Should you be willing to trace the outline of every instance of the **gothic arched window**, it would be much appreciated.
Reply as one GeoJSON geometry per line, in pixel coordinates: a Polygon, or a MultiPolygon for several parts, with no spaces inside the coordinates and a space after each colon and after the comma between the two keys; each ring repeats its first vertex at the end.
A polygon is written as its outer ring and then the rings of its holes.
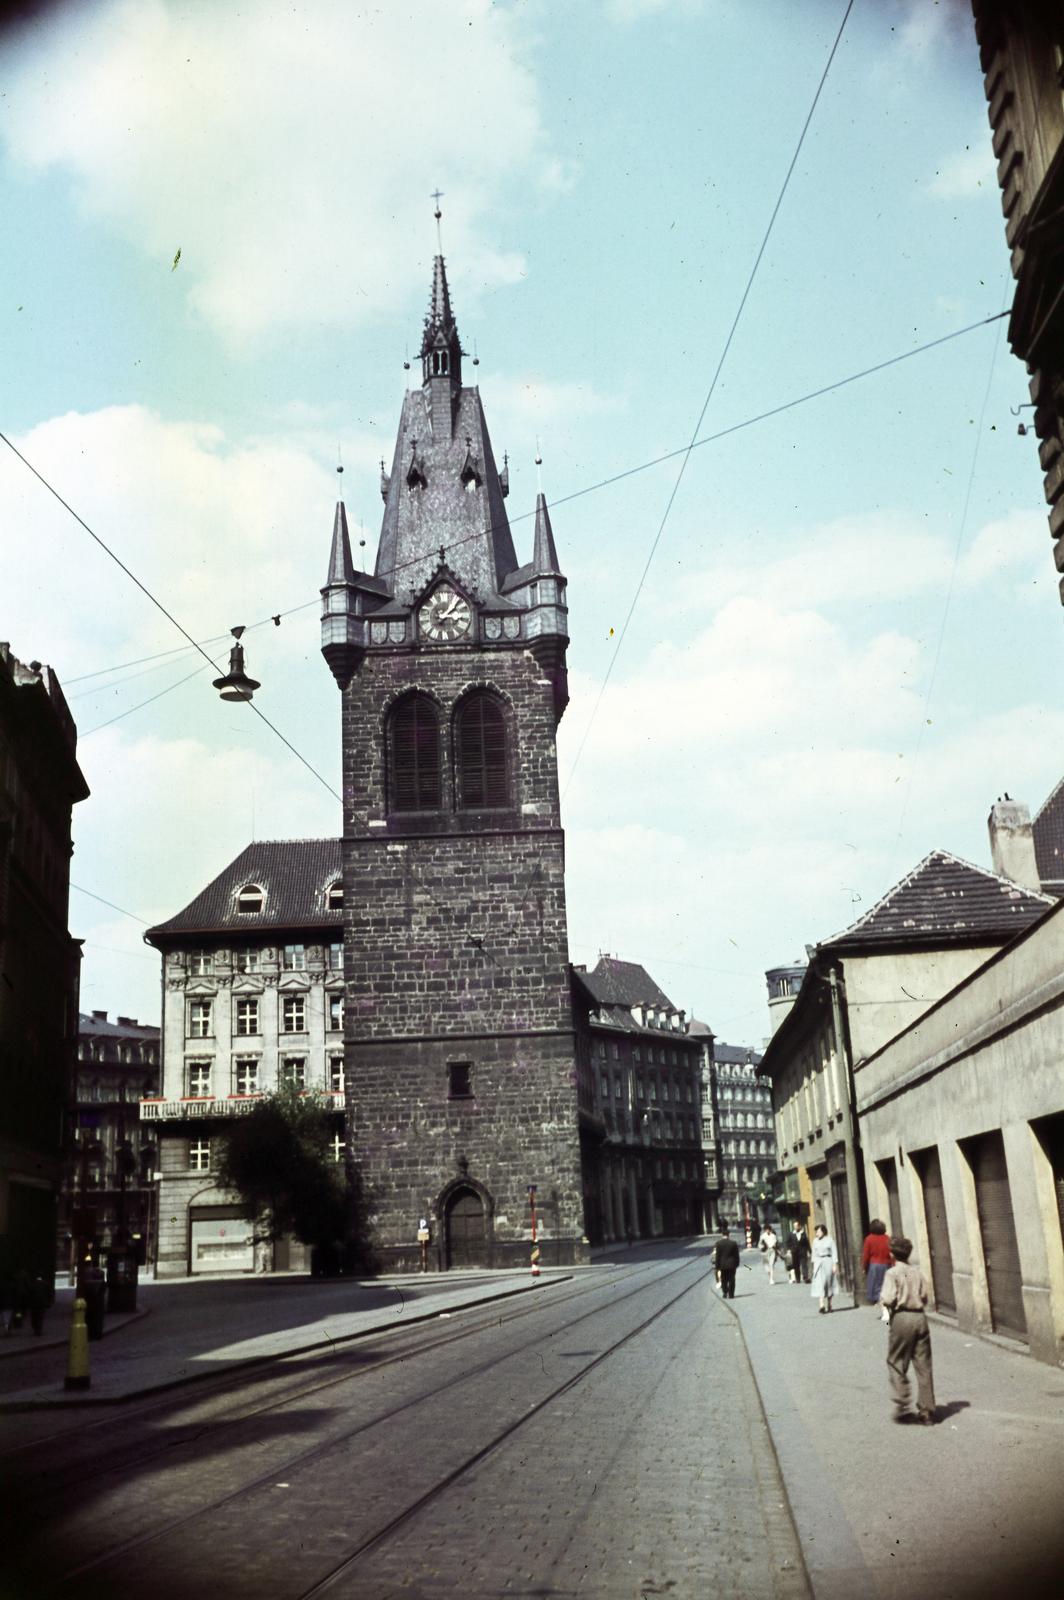
{"type": "Polygon", "coordinates": [[[392,811],[432,810],[440,808],[442,797],[439,718],[435,704],[427,695],[414,691],[401,699],[393,710],[389,719],[387,737],[388,773],[388,808],[392,811]]]}
{"type": "Polygon", "coordinates": [[[466,697],[456,715],[456,798],[459,809],[480,809],[504,807],[510,803],[510,785],[505,711],[497,698],[486,692],[478,692],[466,697]]]}

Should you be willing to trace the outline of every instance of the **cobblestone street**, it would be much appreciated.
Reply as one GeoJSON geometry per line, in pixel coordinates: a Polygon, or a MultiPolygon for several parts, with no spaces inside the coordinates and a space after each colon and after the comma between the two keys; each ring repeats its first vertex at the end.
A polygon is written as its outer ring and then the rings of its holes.
{"type": "MultiPolygon", "coordinates": [[[[86,1410],[52,1406],[5,1416],[4,1489],[18,1538],[9,1545],[3,1600],[34,1600],[57,1585],[72,1596],[180,1600],[199,1594],[284,1600],[328,1592],[358,1600],[399,1596],[578,1596],[623,1600],[655,1595],[834,1600],[844,1595],[992,1596],[1053,1562],[1064,1448],[1055,1371],[935,1323],[935,1352],[943,1420],[932,1430],[893,1427],[888,1416],[881,1327],[871,1310],[843,1308],[822,1320],[804,1287],[769,1286],[751,1254],[731,1306],[715,1290],[706,1241],[643,1246],[513,1297],[485,1301],[499,1280],[470,1283],[483,1299],[419,1324],[396,1327],[252,1369],[233,1368],[227,1381],[86,1410]],[[990,1458],[996,1475],[993,1510],[985,1492],[990,1458]]],[[[234,1314],[215,1318],[218,1348],[240,1348],[255,1284],[191,1285],[172,1294],[175,1334],[212,1301],[234,1314]]],[[[271,1304],[292,1339],[306,1340],[294,1308],[312,1289],[294,1282],[255,1301],[261,1325],[271,1304]]],[[[160,1360],[168,1325],[160,1309],[95,1348],[150,1342],[160,1360]]]]}

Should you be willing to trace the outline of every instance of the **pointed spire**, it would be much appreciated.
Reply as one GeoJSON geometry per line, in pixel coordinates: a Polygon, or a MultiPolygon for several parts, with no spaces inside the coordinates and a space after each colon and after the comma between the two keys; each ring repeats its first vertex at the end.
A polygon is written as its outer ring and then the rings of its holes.
{"type": "Polygon", "coordinates": [[[328,574],[325,586],[354,582],[354,571],[345,506],[342,500],[337,503],[335,514],[328,574]]]}
{"type": "Polygon", "coordinates": [[[533,563],[533,572],[534,576],[551,575],[561,575],[546,499],[543,493],[538,492],[536,506],[533,563]]]}
{"type": "Polygon", "coordinates": [[[456,391],[461,385],[461,345],[451,305],[444,258],[438,254],[434,259],[433,279],[429,311],[425,319],[420,352],[423,368],[423,381],[428,382],[434,378],[447,378],[451,389],[456,391]]]}

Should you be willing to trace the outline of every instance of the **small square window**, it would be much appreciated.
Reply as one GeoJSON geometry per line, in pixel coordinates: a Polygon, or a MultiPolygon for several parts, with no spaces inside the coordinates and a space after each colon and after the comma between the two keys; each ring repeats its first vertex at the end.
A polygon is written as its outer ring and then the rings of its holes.
{"type": "Polygon", "coordinates": [[[342,910],[344,903],[344,893],[342,881],[336,881],[328,888],[326,898],[327,908],[331,910],[342,910]]]}
{"type": "Polygon", "coordinates": [[[473,1092],[471,1080],[472,1064],[468,1062],[448,1062],[448,1092],[449,1098],[466,1098],[471,1097],[473,1092]]]}
{"type": "Polygon", "coordinates": [[[209,975],[213,969],[213,959],[211,954],[207,952],[197,951],[191,954],[189,958],[189,972],[194,975],[209,975]]]}
{"type": "Polygon", "coordinates": [[[283,966],[285,970],[301,971],[306,969],[306,952],[304,944],[290,944],[283,947],[283,966]]]}
{"type": "Polygon", "coordinates": [[[258,949],[247,948],[243,949],[238,948],[234,953],[234,966],[237,971],[243,973],[255,973],[259,971],[260,963],[260,953],[258,949]]]}

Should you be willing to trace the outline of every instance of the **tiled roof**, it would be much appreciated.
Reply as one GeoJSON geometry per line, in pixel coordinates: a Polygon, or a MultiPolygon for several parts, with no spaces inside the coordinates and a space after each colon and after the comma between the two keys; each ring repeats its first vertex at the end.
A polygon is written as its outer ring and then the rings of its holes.
{"type": "Polygon", "coordinates": [[[943,851],[933,851],[854,924],[820,945],[822,949],[857,948],[902,944],[1003,942],[1038,920],[1054,902],[1051,897],[1027,889],[943,851]]]}
{"type": "Polygon", "coordinates": [[[78,1026],[79,1036],[92,1038],[143,1039],[156,1042],[160,1036],[160,1029],[156,1025],[140,1023],[134,1019],[122,1018],[111,1021],[89,1014],[79,1013],[78,1026]]]}
{"type": "Polygon", "coordinates": [[[1046,888],[1057,894],[1064,894],[1064,779],[1062,779],[1047,798],[1034,817],[1032,826],[1038,875],[1046,888]]]}
{"type": "Polygon", "coordinates": [[[325,890],[342,875],[340,839],[253,842],[180,913],[147,931],[149,940],[196,932],[253,932],[270,929],[312,927],[342,927],[343,912],[326,908],[325,890]],[[236,908],[236,897],[240,889],[255,884],[264,891],[264,905],[261,914],[239,913],[236,908]]]}
{"type": "Polygon", "coordinates": [[[645,1004],[669,1010],[677,1010],[673,1003],[654,981],[640,964],[622,961],[604,954],[593,970],[582,974],[585,985],[600,1004],[630,1006],[645,1004]]]}
{"type": "Polygon", "coordinates": [[[756,1067],[762,1060],[761,1054],[750,1047],[730,1045],[722,1041],[715,1040],[713,1048],[713,1059],[715,1064],[724,1065],[743,1065],[750,1064],[756,1067]]]}

